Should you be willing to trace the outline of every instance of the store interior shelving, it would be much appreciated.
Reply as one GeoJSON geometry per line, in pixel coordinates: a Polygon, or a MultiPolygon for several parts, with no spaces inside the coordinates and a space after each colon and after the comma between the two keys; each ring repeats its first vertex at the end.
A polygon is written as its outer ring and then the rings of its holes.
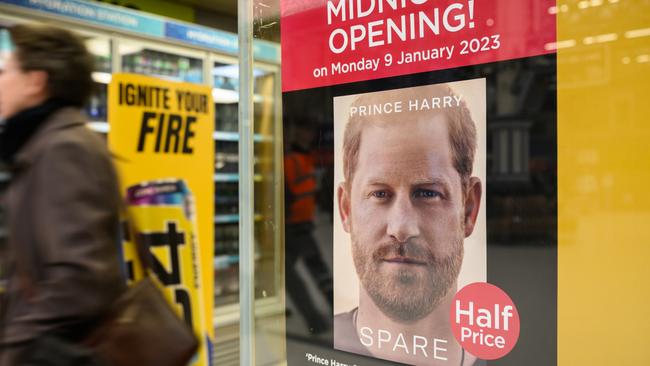
{"type": "MultiPolygon", "coordinates": [[[[255,160],[254,164],[255,214],[255,257],[257,270],[266,269],[256,291],[257,296],[274,296],[277,292],[277,283],[280,279],[276,270],[270,271],[273,275],[269,276],[269,266],[278,267],[276,251],[279,233],[270,226],[277,216],[277,196],[278,178],[275,153],[280,146],[274,136],[279,136],[275,130],[277,121],[274,101],[279,100],[278,81],[279,73],[256,67],[254,71],[254,101],[255,105],[254,144],[255,160]]],[[[216,171],[215,175],[217,210],[215,221],[217,227],[216,232],[235,232],[235,228],[239,226],[238,200],[228,201],[229,192],[236,197],[239,180],[237,151],[239,139],[237,120],[237,103],[230,100],[224,90],[237,93],[238,73],[236,65],[216,61],[212,70],[216,116],[214,137],[216,144],[216,171]]],[[[217,277],[234,276],[233,269],[238,269],[238,241],[233,241],[237,246],[218,246],[215,261],[221,265],[215,267],[217,277]],[[227,262],[231,267],[225,268],[227,262]]],[[[223,304],[227,296],[217,297],[217,304],[223,304]]],[[[223,289],[224,296],[232,289],[226,285],[223,289]]],[[[217,233],[217,244],[221,240],[217,233]]]]}
{"type": "MultiPolygon", "coordinates": [[[[218,318],[233,325],[238,319],[236,303],[238,294],[239,232],[238,165],[239,161],[238,146],[240,138],[238,132],[238,114],[239,86],[237,60],[233,55],[221,54],[188,44],[157,42],[128,34],[100,31],[79,25],[71,27],[84,37],[88,48],[95,57],[96,67],[92,75],[95,85],[94,93],[85,109],[89,119],[88,127],[106,136],[111,131],[108,122],[108,88],[114,72],[130,72],[171,80],[210,85],[215,105],[215,128],[213,134],[215,145],[215,169],[213,181],[205,184],[215,184],[215,216],[210,224],[215,225],[215,304],[220,309],[218,318]]],[[[255,250],[256,270],[270,275],[262,276],[256,287],[256,296],[267,302],[279,294],[280,280],[280,233],[275,221],[279,219],[279,208],[281,173],[277,158],[281,153],[281,135],[278,131],[280,94],[278,65],[271,62],[261,63],[256,62],[254,74],[255,131],[254,135],[255,167],[254,181],[255,193],[255,250]]],[[[0,187],[10,180],[10,174],[0,168],[0,187]]],[[[0,252],[2,248],[3,232],[0,230],[0,252]]]]}

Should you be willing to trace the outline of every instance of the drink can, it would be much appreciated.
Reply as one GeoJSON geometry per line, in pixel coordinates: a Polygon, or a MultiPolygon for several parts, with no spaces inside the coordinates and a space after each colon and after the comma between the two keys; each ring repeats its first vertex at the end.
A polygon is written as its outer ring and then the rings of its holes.
{"type": "Polygon", "coordinates": [[[206,312],[201,283],[200,253],[196,227],[194,200],[186,182],[181,179],[170,178],[159,180],[142,182],[127,188],[126,201],[131,235],[125,240],[123,252],[128,274],[131,280],[136,281],[144,275],[132,265],[138,261],[133,238],[145,244],[152,255],[152,271],[158,279],[168,300],[186,322],[203,341],[193,365],[208,365],[211,346],[204,319],[206,312]]]}

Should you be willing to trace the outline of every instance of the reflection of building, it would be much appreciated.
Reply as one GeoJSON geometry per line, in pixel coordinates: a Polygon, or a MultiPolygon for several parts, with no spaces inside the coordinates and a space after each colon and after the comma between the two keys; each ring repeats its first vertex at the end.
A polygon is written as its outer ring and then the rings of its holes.
{"type": "Polygon", "coordinates": [[[556,193],[555,183],[556,155],[556,91],[555,68],[552,55],[523,62],[509,62],[499,65],[495,84],[490,90],[498,94],[498,99],[488,107],[488,185],[487,206],[490,226],[488,233],[491,239],[499,241],[534,240],[544,241],[555,237],[556,193]]]}
{"type": "Polygon", "coordinates": [[[530,137],[529,132],[531,123],[516,121],[510,123],[495,123],[491,124],[489,133],[492,137],[491,146],[493,146],[491,157],[487,164],[492,164],[493,179],[497,181],[525,181],[529,180],[530,137]]]}

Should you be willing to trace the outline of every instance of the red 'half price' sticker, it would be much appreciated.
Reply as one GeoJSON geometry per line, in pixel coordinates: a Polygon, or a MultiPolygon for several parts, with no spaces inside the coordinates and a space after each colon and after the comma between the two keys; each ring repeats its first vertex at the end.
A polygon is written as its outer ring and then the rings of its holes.
{"type": "Polygon", "coordinates": [[[467,352],[481,359],[488,360],[494,360],[506,356],[514,347],[519,337],[520,329],[520,321],[517,309],[510,297],[498,287],[489,283],[477,282],[463,287],[455,296],[450,311],[450,320],[455,338],[467,352]]]}

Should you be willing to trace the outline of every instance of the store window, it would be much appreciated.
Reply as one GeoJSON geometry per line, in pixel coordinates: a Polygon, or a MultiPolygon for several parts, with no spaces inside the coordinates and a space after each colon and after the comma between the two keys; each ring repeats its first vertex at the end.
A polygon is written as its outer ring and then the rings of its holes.
{"type": "MultiPolygon", "coordinates": [[[[215,283],[209,290],[214,337],[210,355],[217,365],[391,365],[397,363],[434,365],[510,365],[647,364],[647,318],[648,236],[642,229],[649,222],[647,181],[650,57],[650,4],[643,0],[501,0],[487,3],[470,0],[392,1],[239,1],[240,35],[104,4],[74,0],[59,2],[0,1],[0,63],[10,49],[6,27],[22,22],[55,23],[80,33],[95,58],[95,92],[86,108],[91,128],[111,139],[109,84],[117,73],[134,74],[156,80],[208,88],[215,117],[211,128],[214,156],[212,176],[201,183],[214,189],[210,215],[199,215],[198,226],[211,226],[209,264],[202,269],[215,283]],[[452,144],[454,157],[465,143],[476,150],[470,176],[476,187],[460,196],[442,174],[418,152],[429,148],[433,157],[445,153],[434,149],[452,144]],[[476,132],[474,143],[422,129],[421,120],[432,121],[453,108],[470,115],[476,132]],[[455,323],[470,311],[452,313],[455,300],[483,308],[481,325],[455,323]],[[455,240],[439,240],[451,231],[453,227],[464,250],[455,256],[438,249],[455,240]],[[354,180],[374,170],[370,187],[360,194],[354,180]],[[446,215],[457,197],[469,197],[456,216],[446,215]],[[73,9],[99,9],[114,15],[100,19],[73,9]],[[417,230],[409,241],[388,229],[417,230]],[[497,324],[484,317],[500,305],[497,324]],[[244,59],[253,59],[249,67],[239,67],[244,59]],[[369,130],[392,133],[368,135],[369,130]],[[384,249],[372,253],[371,244],[384,249]]],[[[207,19],[216,24],[215,13],[189,9],[182,19],[207,19]]],[[[0,211],[0,280],[3,276],[6,235],[0,211]]],[[[0,166],[0,191],[10,182],[11,174],[0,166]]],[[[450,168],[453,183],[460,163],[450,168]]]]}
{"type": "MultiPolygon", "coordinates": [[[[214,277],[214,286],[210,286],[212,311],[206,312],[215,334],[210,354],[214,362],[225,365],[239,365],[239,322],[240,316],[239,255],[240,237],[239,188],[240,182],[239,167],[241,160],[238,149],[240,144],[238,108],[241,81],[237,61],[237,35],[217,30],[144,13],[95,3],[75,2],[80,8],[66,7],[66,2],[46,4],[20,4],[0,2],[0,52],[6,54],[10,49],[6,27],[20,23],[48,23],[66,27],[80,35],[95,58],[95,69],[92,75],[96,85],[92,97],[85,109],[89,119],[88,127],[98,132],[115,147],[122,143],[115,138],[117,132],[111,122],[111,84],[118,73],[134,75],[144,85],[149,82],[170,82],[174,85],[209,86],[209,101],[214,109],[214,120],[210,126],[213,155],[213,175],[200,186],[213,186],[215,194],[208,204],[213,214],[209,217],[199,213],[196,220],[199,228],[210,225],[214,234],[209,243],[214,249],[208,266],[202,266],[202,272],[214,277]],[[86,9],[82,15],[74,9],[86,9]],[[104,17],[91,17],[101,13],[104,17]]],[[[253,224],[255,239],[253,251],[257,282],[254,299],[262,316],[278,317],[284,314],[281,239],[282,231],[278,229],[282,219],[282,156],[279,45],[269,42],[255,41],[256,59],[254,64],[252,98],[255,107],[253,121],[254,166],[253,185],[255,196],[253,224]]],[[[6,185],[12,176],[3,169],[0,173],[0,189],[6,185]]],[[[131,131],[139,130],[141,119],[118,121],[132,125],[131,131]]],[[[4,248],[5,232],[0,229],[0,255],[5,258],[4,248]]],[[[154,131],[145,141],[145,147],[155,146],[156,135],[154,131]]],[[[167,138],[173,151],[174,137],[161,138],[163,149],[167,138]]],[[[159,119],[149,119],[149,128],[156,129],[159,119]]],[[[206,202],[202,199],[198,205],[204,207],[206,202]]],[[[1,261],[0,271],[7,269],[1,261]]],[[[283,349],[274,344],[273,350],[283,349]]]]}
{"type": "MultiPolygon", "coordinates": [[[[215,191],[222,193],[216,195],[215,202],[216,216],[215,216],[217,243],[223,241],[223,245],[217,246],[216,260],[217,272],[214,277],[220,279],[216,285],[215,297],[218,304],[234,304],[238,302],[239,284],[238,264],[239,260],[239,201],[238,144],[239,140],[238,127],[239,76],[237,65],[216,61],[212,70],[214,85],[213,93],[215,100],[216,119],[215,138],[217,143],[216,156],[215,191]]],[[[253,99],[255,109],[253,142],[255,151],[254,168],[255,209],[254,214],[256,238],[254,246],[255,259],[261,281],[256,292],[256,299],[271,298],[278,300],[278,276],[279,258],[276,254],[279,241],[279,232],[268,223],[276,221],[279,214],[279,193],[276,189],[280,167],[276,161],[278,144],[275,137],[277,127],[278,111],[277,107],[278,73],[273,67],[260,65],[255,67],[253,73],[254,78],[253,99]]]]}
{"type": "MultiPolygon", "coordinates": [[[[253,16],[239,21],[250,22],[253,38],[280,40],[282,51],[282,132],[284,147],[284,263],[286,316],[270,327],[268,319],[258,317],[252,356],[259,365],[277,357],[291,365],[316,364],[387,365],[397,361],[407,364],[448,365],[454,364],[537,365],[571,364],[644,363],[648,356],[638,351],[613,351],[612,344],[625,350],[628,337],[610,337],[628,327],[633,349],[649,339],[637,315],[608,318],[606,326],[599,326],[602,315],[627,306],[644,313],[646,299],[626,295],[647,289],[637,281],[649,275],[635,253],[647,256],[633,226],[648,219],[647,195],[640,185],[646,175],[638,163],[647,160],[647,103],[642,102],[649,89],[648,37],[649,11],[647,1],[570,1],[501,1],[485,3],[470,1],[349,1],[280,1],[280,5],[254,1],[249,3],[253,16]],[[365,264],[357,256],[364,231],[358,226],[371,227],[383,218],[379,213],[355,224],[355,203],[340,200],[346,162],[359,170],[363,163],[343,159],[345,126],[358,118],[368,124],[378,121],[386,132],[394,124],[408,124],[410,116],[391,118],[415,98],[427,99],[427,94],[443,83],[468,101],[475,97],[484,104],[468,107],[478,130],[477,158],[486,171],[474,170],[483,183],[483,200],[474,234],[480,230],[480,214],[485,215],[485,236],[476,248],[466,237],[463,268],[457,282],[457,300],[466,299],[470,282],[488,282],[505,292],[518,312],[518,336],[504,335],[507,351],[495,350],[483,337],[491,332],[489,325],[444,336],[418,333],[394,313],[388,326],[375,328],[382,318],[381,284],[362,276],[365,264]],[[483,267],[485,277],[468,275],[463,270],[483,267]],[[301,165],[304,178],[295,185],[295,166],[301,165]],[[604,355],[585,344],[596,344],[611,351],[604,355]],[[352,205],[352,225],[346,222],[346,204],[352,205]],[[286,342],[286,353],[268,346],[286,342]],[[614,292],[621,301],[595,293],[614,292]],[[357,339],[352,346],[341,343],[342,338],[357,339]],[[346,232],[357,236],[348,244],[346,232]],[[637,263],[634,268],[613,263],[637,263]],[[624,252],[615,248],[623,239],[624,252]],[[614,240],[607,231],[623,236],[614,240]],[[340,321],[346,313],[349,327],[340,321]],[[411,99],[396,100],[402,93],[411,99]],[[301,214],[303,226],[296,230],[301,214]],[[368,307],[369,298],[377,307],[368,307]]],[[[379,146],[367,160],[381,167],[384,151],[401,152],[409,140],[415,147],[415,126],[394,141],[375,139],[379,146]]],[[[382,204],[388,206],[399,196],[389,182],[391,174],[384,172],[380,180],[382,204]]],[[[403,157],[391,175],[404,174],[418,162],[403,157]]],[[[390,299],[393,305],[419,298],[413,291],[390,299]]],[[[361,160],[366,135],[362,135],[359,150],[361,160]]],[[[379,268],[373,274],[389,283],[379,268]]],[[[477,305],[488,296],[473,295],[477,305]]],[[[409,262],[406,249],[398,259],[409,262]]],[[[403,287],[408,270],[403,269],[403,287]]]]}

